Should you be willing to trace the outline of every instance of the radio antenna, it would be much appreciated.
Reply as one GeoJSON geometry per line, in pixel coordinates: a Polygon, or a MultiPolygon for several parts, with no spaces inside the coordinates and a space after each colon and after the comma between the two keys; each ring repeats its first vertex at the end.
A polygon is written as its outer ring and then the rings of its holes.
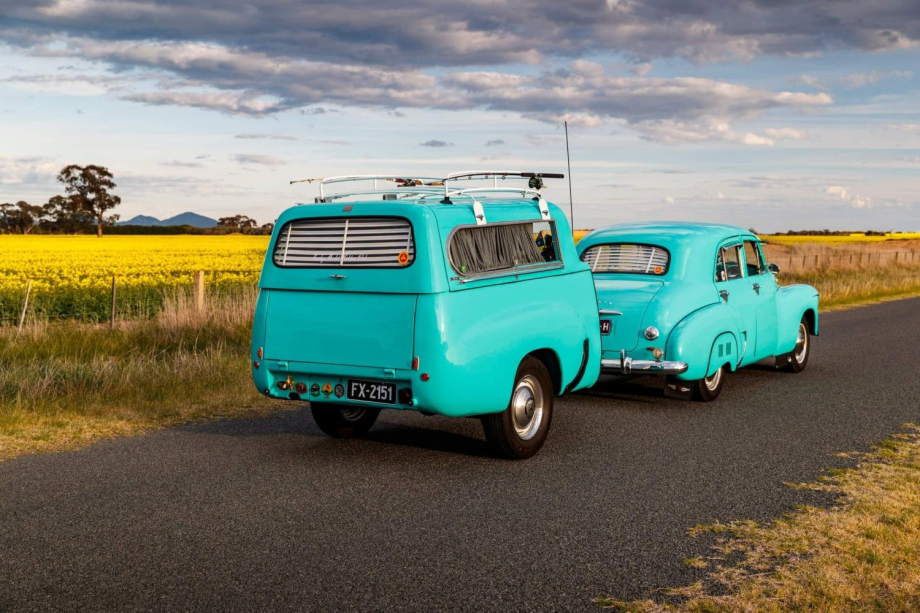
{"type": "Polygon", "coordinates": [[[571,168],[567,122],[568,120],[564,121],[566,145],[568,176],[570,203],[570,218],[571,228],[574,236],[575,231],[574,218],[574,213],[572,197],[572,179],[571,168]]]}

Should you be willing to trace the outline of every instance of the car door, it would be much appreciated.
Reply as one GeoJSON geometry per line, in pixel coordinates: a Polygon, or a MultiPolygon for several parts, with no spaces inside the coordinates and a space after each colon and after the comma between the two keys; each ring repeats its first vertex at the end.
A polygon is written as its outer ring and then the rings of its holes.
{"type": "Polygon", "coordinates": [[[751,360],[756,344],[756,336],[757,332],[756,317],[757,296],[751,288],[751,281],[745,277],[742,242],[739,237],[725,242],[720,246],[717,257],[715,285],[726,308],[736,315],[735,319],[742,322],[742,338],[738,342],[742,346],[741,353],[742,366],[756,360],[751,360]]]}
{"type": "Polygon", "coordinates": [[[767,268],[759,242],[752,238],[745,238],[744,243],[745,269],[751,292],[754,296],[756,324],[756,342],[753,350],[757,361],[774,355],[778,339],[777,307],[776,302],[777,284],[775,279],[767,268]]]}

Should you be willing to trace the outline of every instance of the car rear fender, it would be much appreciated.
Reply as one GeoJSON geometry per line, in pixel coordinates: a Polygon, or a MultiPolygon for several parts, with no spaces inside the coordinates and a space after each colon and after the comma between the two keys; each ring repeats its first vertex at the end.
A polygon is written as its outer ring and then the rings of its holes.
{"type": "Polygon", "coordinates": [[[687,362],[689,369],[677,378],[683,380],[696,380],[711,375],[721,364],[728,363],[731,370],[735,370],[746,349],[742,330],[742,322],[738,321],[736,315],[722,304],[717,304],[695,311],[676,325],[668,338],[664,359],[687,362]],[[726,353],[731,350],[731,358],[718,363],[720,343],[724,358],[728,357],[726,353]]]}

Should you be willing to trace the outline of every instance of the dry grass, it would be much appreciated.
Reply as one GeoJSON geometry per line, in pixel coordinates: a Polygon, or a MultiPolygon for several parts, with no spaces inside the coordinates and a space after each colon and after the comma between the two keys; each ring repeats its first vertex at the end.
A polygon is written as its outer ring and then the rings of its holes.
{"type": "Polygon", "coordinates": [[[113,332],[102,326],[72,323],[64,324],[31,323],[18,338],[13,328],[0,331],[0,460],[24,453],[77,448],[98,439],[130,434],[200,418],[260,414],[281,407],[259,395],[252,385],[248,362],[250,326],[256,290],[248,288],[209,298],[211,308],[198,315],[191,307],[191,297],[180,290],[166,301],[166,308],[155,319],[120,323],[113,332]]]}
{"type": "Polygon", "coordinates": [[[783,269],[777,279],[781,284],[805,283],[816,287],[820,292],[822,309],[832,309],[920,295],[920,241],[893,242],[849,245],[806,244],[794,245],[767,245],[765,249],[767,260],[781,264],[783,269]]]}
{"type": "Polygon", "coordinates": [[[711,532],[722,535],[709,559],[712,565],[706,580],[683,588],[663,591],[657,600],[623,601],[607,598],[596,601],[602,606],[619,611],[644,612],[780,612],[784,611],[883,612],[920,611],[920,429],[908,424],[909,431],[886,441],[868,454],[851,454],[859,460],[855,468],[831,473],[816,483],[796,486],[836,493],[839,497],[837,505],[831,508],[805,507],[770,523],[739,522],[698,527],[690,533],[711,532]]]}

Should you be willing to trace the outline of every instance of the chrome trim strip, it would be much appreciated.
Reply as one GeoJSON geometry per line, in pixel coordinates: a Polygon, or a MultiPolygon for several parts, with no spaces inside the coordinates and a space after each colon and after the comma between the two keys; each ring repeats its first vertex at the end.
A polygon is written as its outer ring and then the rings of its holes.
{"type": "Polygon", "coordinates": [[[625,352],[622,352],[620,359],[602,359],[601,364],[602,372],[606,374],[639,374],[672,375],[682,374],[688,370],[689,366],[686,362],[676,361],[663,361],[659,362],[651,360],[635,360],[625,356],[625,352]]]}
{"type": "Polygon", "coordinates": [[[599,309],[598,313],[602,316],[621,316],[623,313],[619,311],[608,309],[599,309]]]}

